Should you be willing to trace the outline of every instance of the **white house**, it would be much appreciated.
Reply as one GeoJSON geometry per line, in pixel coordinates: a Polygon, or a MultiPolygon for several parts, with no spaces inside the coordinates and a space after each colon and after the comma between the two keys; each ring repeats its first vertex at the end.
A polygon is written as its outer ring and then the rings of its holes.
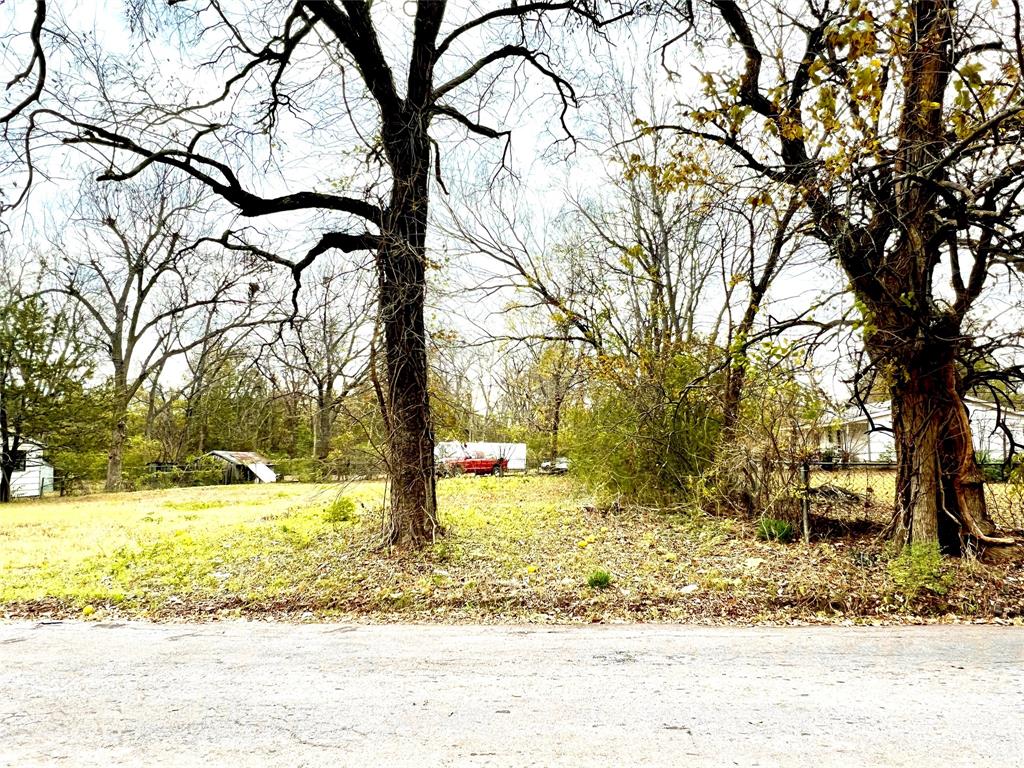
{"type": "MultiPolygon", "coordinates": [[[[828,430],[823,441],[823,448],[835,448],[848,454],[852,462],[886,462],[895,460],[895,450],[890,401],[868,404],[866,413],[858,409],[851,411],[828,430]]],[[[976,450],[980,460],[988,462],[1001,462],[1007,458],[1011,448],[1009,439],[997,423],[997,410],[995,404],[972,397],[965,397],[964,401],[967,408],[976,450]]],[[[1002,417],[1017,443],[1024,445],[1024,413],[1013,409],[1001,408],[1002,417]]]]}
{"type": "Polygon", "coordinates": [[[43,457],[44,446],[34,441],[21,438],[18,450],[14,451],[14,459],[15,469],[11,478],[11,498],[25,498],[38,497],[53,490],[54,480],[54,468],[43,457]]]}

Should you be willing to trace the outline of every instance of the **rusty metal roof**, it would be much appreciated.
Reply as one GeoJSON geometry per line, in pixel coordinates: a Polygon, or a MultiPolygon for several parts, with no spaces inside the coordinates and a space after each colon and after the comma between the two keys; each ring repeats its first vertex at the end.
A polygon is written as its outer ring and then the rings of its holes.
{"type": "Polygon", "coordinates": [[[254,452],[240,451],[231,451],[215,450],[209,452],[207,455],[218,457],[233,464],[246,466],[254,464],[259,464],[270,465],[267,459],[254,452]]]}

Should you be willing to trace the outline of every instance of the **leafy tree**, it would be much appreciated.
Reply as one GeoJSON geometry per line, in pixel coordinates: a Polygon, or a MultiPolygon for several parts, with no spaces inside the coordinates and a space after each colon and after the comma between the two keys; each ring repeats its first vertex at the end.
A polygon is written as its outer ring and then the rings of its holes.
{"type": "Polygon", "coordinates": [[[709,0],[712,38],[729,37],[736,62],[718,69],[705,64],[702,99],[687,110],[682,125],[650,127],[676,131],[707,146],[723,147],[761,180],[796,192],[814,224],[813,234],[846,273],[861,312],[864,342],[871,361],[889,384],[899,467],[893,535],[900,541],[940,547],[950,553],[1011,540],[994,535],[962,397],[969,385],[957,363],[972,349],[971,320],[1002,265],[1019,260],[1021,195],[1024,190],[1024,113],[1020,14],[1000,6],[981,8],[954,0],[916,0],[897,4],[864,0],[792,3],[772,0],[749,7],[729,0],[709,0]]]}
{"type": "Polygon", "coordinates": [[[65,449],[88,442],[89,426],[99,421],[101,402],[85,389],[85,385],[92,373],[88,349],[84,346],[77,328],[78,319],[67,307],[52,312],[39,297],[27,297],[11,292],[4,294],[0,306],[0,502],[11,501],[11,477],[28,440],[41,443],[50,451],[65,449]]]}

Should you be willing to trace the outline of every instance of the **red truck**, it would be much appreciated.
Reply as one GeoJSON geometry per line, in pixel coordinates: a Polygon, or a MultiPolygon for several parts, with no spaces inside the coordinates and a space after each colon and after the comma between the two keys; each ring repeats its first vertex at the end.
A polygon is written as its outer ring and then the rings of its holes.
{"type": "Polygon", "coordinates": [[[471,451],[464,445],[454,441],[440,444],[437,454],[437,472],[447,477],[454,475],[503,475],[509,467],[508,457],[497,456],[479,451],[471,451]]]}
{"type": "Polygon", "coordinates": [[[438,467],[441,474],[448,476],[467,474],[482,475],[502,475],[508,469],[508,458],[503,458],[462,456],[464,457],[447,457],[438,462],[438,467]]]}

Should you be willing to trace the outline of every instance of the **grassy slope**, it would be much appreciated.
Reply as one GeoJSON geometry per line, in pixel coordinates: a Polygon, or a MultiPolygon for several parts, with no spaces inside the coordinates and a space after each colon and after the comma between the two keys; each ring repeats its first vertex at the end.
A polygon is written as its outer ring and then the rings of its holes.
{"type": "Polygon", "coordinates": [[[0,611],[12,615],[120,615],[175,616],[312,614],[443,621],[662,619],[701,621],[809,619],[842,616],[882,617],[911,612],[1018,616],[1024,608],[1024,572],[1019,565],[994,568],[971,563],[948,563],[923,573],[894,566],[870,536],[814,542],[810,547],[759,542],[750,523],[700,515],[636,510],[601,511],[567,478],[455,478],[439,483],[439,499],[449,533],[425,553],[402,557],[374,548],[384,485],[360,482],[344,488],[307,485],[210,487],[21,503],[0,509],[0,611]],[[343,523],[326,523],[325,510],[341,493],[356,502],[356,517],[343,523]],[[587,586],[588,577],[599,569],[612,574],[607,590],[587,586]]]}

